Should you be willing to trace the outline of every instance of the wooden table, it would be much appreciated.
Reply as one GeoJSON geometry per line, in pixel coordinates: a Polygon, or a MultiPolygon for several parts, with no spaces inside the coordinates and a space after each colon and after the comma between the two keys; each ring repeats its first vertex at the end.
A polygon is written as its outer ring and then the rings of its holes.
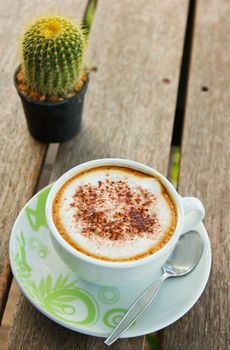
{"type": "MultiPolygon", "coordinates": [[[[199,197],[204,203],[206,210],[205,224],[211,240],[213,253],[212,273],[207,287],[196,305],[180,320],[161,331],[161,349],[184,350],[226,350],[230,343],[228,334],[230,309],[227,297],[229,289],[229,244],[228,233],[230,225],[230,140],[230,55],[229,51],[230,13],[230,2],[223,0],[182,0],[135,0],[120,0],[114,1],[98,0],[89,42],[89,67],[94,67],[91,72],[90,86],[85,103],[82,131],[75,138],[59,146],[58,154],[54,164],[50,181],[53,181],[69,168],[86,160],[105,157],[119,157],[133,159],[150,165],[169,177],[173,144],[176,140],[181,150],[178,192],[199,197]]],[[[79,18],[83,16],[88,1],[77,0],[44,2],[23,0],[9,0],[0,4],[1,67],[0,160],[1,189],[0,193],[1,231],[0,260],[0,315],[3,316],[12,278],[8,257],[8,242],[13,223],[22,207],[36,190],[48,147],[33,140],[27,130],[21,106],[12,83],[12,75],[17,63],[17,39],[23,24],[35,15],[54,10],[79,18]]],[[[8,338],[8,345],[4,348],[13,350],[52,349],[83,349],[92,350],[106,349],[102,339],[87,336],[62,328],[41,314],[20,294],[8,338]]],[[[143,349],[143,336],[132,339],[120,340],[110,349],[129,350],[143,349]]]]}

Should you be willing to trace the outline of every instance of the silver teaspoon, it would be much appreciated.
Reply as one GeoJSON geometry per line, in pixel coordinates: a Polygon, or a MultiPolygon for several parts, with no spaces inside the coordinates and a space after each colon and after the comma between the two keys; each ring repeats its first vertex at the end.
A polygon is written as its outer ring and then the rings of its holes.
{"type": "Polygon", "coordinates": [[[175,248],[166,262],[162,267],[163,273],[161,277],[150,285],[137,299],[132,305],[129,310],[105,341],[105,345],[110,345],[116,341],[135,320],[139,317],[152,301],[155,297],[163,283],[167,278],[172,277],[178,277],[183,276],[191,272],[198,263],[202,254],[203,248],[203,242],[199,234],[195,231],[189,231],[189,232],[181,236],[178,241],[175,248]]]}

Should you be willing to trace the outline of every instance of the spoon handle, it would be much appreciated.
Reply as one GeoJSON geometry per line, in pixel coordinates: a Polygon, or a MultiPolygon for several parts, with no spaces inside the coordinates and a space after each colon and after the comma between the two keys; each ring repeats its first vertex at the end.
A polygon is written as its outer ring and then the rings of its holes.
{"type": "Polygon", "coordinates": [[[110,345],[116,341],[134,321],[139,317],[152,301],[158,292],[162,284],[167,277],[170,277],[165,272],[161,277],[150,285],[136,300],[132,305],[128,311],[115,328],[111,333],[104,343],[107,345],[110,345]]]}

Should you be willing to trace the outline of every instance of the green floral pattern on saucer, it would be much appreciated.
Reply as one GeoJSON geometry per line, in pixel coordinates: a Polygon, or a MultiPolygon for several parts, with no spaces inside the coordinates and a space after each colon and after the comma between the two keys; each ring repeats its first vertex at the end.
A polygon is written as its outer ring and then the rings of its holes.
{"type": "Polygon", "coordinates": [[[18,243],[18,249],[17,253],[14,258],[15,265],[16,271],[19,277],[23,279],[26,279],[30,277],[32,269],[31,268],[28,264],[26,260],[25,244],[25,240],[23,235],[21,231],[16,237],[16,239],[18,243]]]}
{"type": "Polygon", "coordinates": [[[107,304],[113,304],[120,300],[120,294],[118,289],[113,287],[101,287],[98,293],[98,297],[101,302],[107,304]]]}
{"type": "Polygon", "coordinates": [[[31,237],[28,242],[29,242],[29,245],[30,249],[36,252],[37,252],[37,256],[42,259],[46,258],[46,255],[47,257],[49,251],[47,246],[37,237],[31,237]]]}
{"type": "MultiPolygon", "coordinates": [[[[78,280],[69,281],[70,275],[65,276],[59,275],[55,282],[49,273],[46,278],[41,278],[39,282],[37,282],[31,279],[31,271],[33,270],[26,261],[26,245],[23,233],[21,233],[17,238],[19,245],[19,250],[14,259],[16,270],[21,279],[21,282],[26,290],[33,299],[37,303],[48,312],[53,315],[64,321],[76,324],[90,325],[97,321],[99,314],[99,309],[96,300],[87,292],[82,289],[77,287],[78,280]],[[77,312],[77,307],[71,303],[75,301],[79,301],[84,304],[84,305],[87,310],[83,319],[77,321],[69,317],[74,316],[77,312]]],[[[41,241],[34,240],[32,246],[36,251],[39,246],[38,243],[41,244],[41,241]]],[[[29,241],[31,246],[31,238],[29,241]]]]}
{"type": "Polygon", "coordinates": [[[113,328],[118,324],[122,317],[124,317],[126,313],[129,310],[122,308],[115,308],[110,310],[109,310],[104,314],[103,319],[104,324],[111,328],[113,328]]]}
{"type": "Polygon", "coordinates": [[[42,226],[47,227],[46,219],[45,214],[45,205],[47,197],[51,187],[49,186],[48,186],[37,194],[36,203],[37,204],[32,206],[28,206],[25,208],[25,212],[32,229],[37,232],[42,226]]]}

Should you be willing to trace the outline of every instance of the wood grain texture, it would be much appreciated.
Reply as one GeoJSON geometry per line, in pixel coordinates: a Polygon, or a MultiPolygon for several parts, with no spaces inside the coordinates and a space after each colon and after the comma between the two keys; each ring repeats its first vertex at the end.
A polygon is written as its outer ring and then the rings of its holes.
{"type": "Polygon", "coordinates": [[[188,314],[173,325],[164,330],[162,334],[162,350],[198,350],[202,349],[215,350],[225,350],[230,348],[230,330],[229,284],[230,276],[229,269],[230,263],[229,259],[230,255],[229,231],[230,223],[230,157],[230,76],[229,72],[230,62],[229,47],[230,17],[230,3],[226,1],[212,0],[208,1],[204,0],[197,3],[197,12],[195,27],[186,114],[183,139],[179,187],[180,192],[184,195],[194,195],[202,199],[206,210],[205,224],[211,241],[213,257],[212,270],[209,282],[201,298],[188,314]]]}
{"type": "MultiPolygon", "coordinates": [[[[104,1],[99,1],[90,38],[89,51],[89,66],[94,68],[91,74],[90,85],[85,104],[82,130],[75,138],[61,145],[52,175],[52,181],[74,165],[87,160],[103,157],[120,157],[134,159],[151,165],[166,174],[167,172],[175,107],[187,12],[188,1],[181,3],[169,0],[159,3],[159,1],[135,1],[130,0],[120,1],[104,1]],[[170,80],[169,85],[163,82],[164,77],[170,80]]],[[[62,346],[67,349],[105,349],[102,339],[83,336],[59,327],[36,311],[25,299],[21,297],[14,319],[13,324],[9,337],[9,349],[24,349],[25,344],[29,344],[29,349],[54,349],[62,346]]],[[[143,345],[143,337],[130,340],[122,340],[114,344],[110,349],[129,350],[127,349],[141,350],[143,345]]]]}

